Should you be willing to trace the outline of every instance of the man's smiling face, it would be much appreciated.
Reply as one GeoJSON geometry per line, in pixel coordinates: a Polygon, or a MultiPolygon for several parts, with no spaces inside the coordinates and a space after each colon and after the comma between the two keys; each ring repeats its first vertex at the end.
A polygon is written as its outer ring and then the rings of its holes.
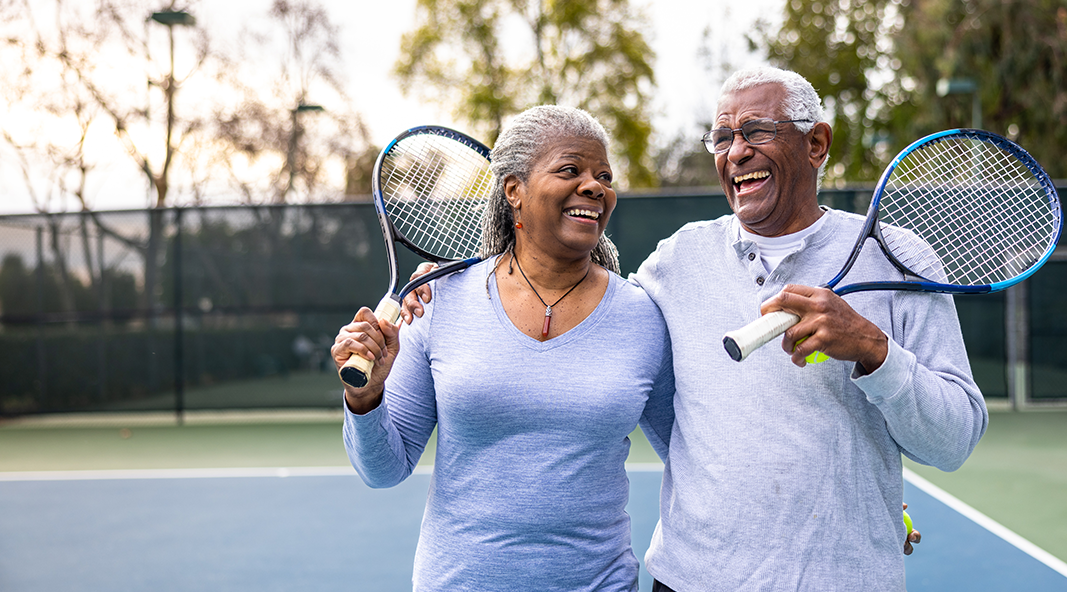
{"type": "MultiPolygon", "coordinates": [[[[720,181],[732,209],[747,230],[765,236],[778,236],[801,230],[814,220],[807,220],[812,205],[816,206],[818,164],[813,161],[811,133],[800,133],[791,122],[778,124],[776,137],[768,143],[753,146],[737,131],[728,151],[714,155],[720,181]]],[[[767,83],[726,94],[721,97],[715,127],[736,129],[746,122],[758,119],[784,120],[783,103],[786,96],[784,88],[777,84],[767,83]]],[[[816,159],[821,164],[825,152],[816,159]]]]}

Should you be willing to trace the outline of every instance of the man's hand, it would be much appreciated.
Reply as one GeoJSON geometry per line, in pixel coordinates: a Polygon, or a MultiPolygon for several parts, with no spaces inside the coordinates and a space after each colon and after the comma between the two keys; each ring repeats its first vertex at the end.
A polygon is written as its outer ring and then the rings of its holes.
{"type": "Polygon", "coordinates": [[[788,285],[779,294],[764,302],[761,308],[761,315],[776,310],[784,310],[801,316],[800,321],[783,334],[782,349],[791,355],[793,363],[802,367],[806,365],[806,357],[815,351],[819,351],[834,359],[858,362],[864,374],[869,374],[882,365],[888,352],[888,338],[878,327],[860,315],[843,299],[831,290],[800,285],[788,285]]]}
{"type": "MultiPolygon", "coordinates": [[[[914,552],[913,543],[918,545],[921,541],[921,535],[919,531],[913,529],[911,533],[908,534],[904,543],[904,555],[910,555],[914,552]]],[[[908,506],[905,502],[903,505],[905,511],[908,506]]]]}
{"type": "MultiPolygon", "coordinates": [[[[410,324],[413,317],[422,317],[424,310],[422,304],[430,302],[432,298],[432,292],[429,284],[424,284],[411,292],[404,298],[401,312],[401,316],[406,323],[410,324]]],[[[436,269],[438,266],[432,263],[426,262],[422,262],[412,274],[409,279],[409,282],[436,269]]]]}

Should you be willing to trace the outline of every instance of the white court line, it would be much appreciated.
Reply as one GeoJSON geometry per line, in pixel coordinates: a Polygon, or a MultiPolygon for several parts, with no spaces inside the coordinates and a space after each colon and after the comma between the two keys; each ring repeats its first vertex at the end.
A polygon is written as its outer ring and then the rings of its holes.
{"type": "Polygon", "coordinates": [[[1067,576],[1067,564],[1031,542],[918,475],[907,468],[903,468],[903,473],[906,480],[913,485],[964,516],[1062,575],[1067,576]]]}
{"type": "MultiPolygon", "coordinates": [[[[333,476],[356,476],[354,469],[348,465],[327,467],[208,468],[190,469],[151,469],[0,472],[0,482],[147,479],[174,479],[268,477],[333,476]]],[[[1004,526],[908,469],[904,467],[903,476],[908,482],[989,531],[1062,575],[1067,576],[1067,564],[1004,526]]],[[[626,470],[632,472],[661,472],[664,466],[660,463],[626,463],[626,470]]],[[[429,475],[433,470],[433,465],[418,465],[412,474],[429,475]]]]}
{"type": "Polygon", "coordinates": [[[663,472],[664,468],[664,464],[660,462],[661,463],[652,462],[654,463],[626,463],[625,467],[628,472],[663,472]]]}
{"type": "Polygon", "coordinates": [[[121,480],[126,479],[187,479],[210,478],[316,476],[330,476],[357,475],[351,467],[340,466],[338,467],[274,467],[252,468],[208,468],[186,469],[138,469],[102,470],[46,471],[0,472],[0,482],[33,481],[121,480]]]}
{"type": "MultiPolygon", "coordinates": [[[[0,482],[45,481],[111,480],[134,479],[188,479],[211,478],[331,476],[356,476],[354,469],[349,466],[337,466],[333,467],[274,467],[252,468],[205,468],[183,469],[127,469],[103,470],[37,471],[20,471],[0,472],[0,482]]],[[[663,463],[626,463],[626,470],[633,472],[663,472],[663,463]]],[[[430,475],[433,470],[433,465],[418,465],[412,473],[418,475],[430,475]]]]}

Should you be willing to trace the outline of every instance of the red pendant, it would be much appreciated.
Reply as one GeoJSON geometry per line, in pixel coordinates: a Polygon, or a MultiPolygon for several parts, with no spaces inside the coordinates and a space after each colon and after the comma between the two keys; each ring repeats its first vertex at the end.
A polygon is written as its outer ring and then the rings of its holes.
{"type": "Polygon", "coordinates": [[[552,310],[551,312],[551,307],[546,307],[546,311],[545,318],[542,331],[542,337],[547,339],[549,332],[552,310]]]}

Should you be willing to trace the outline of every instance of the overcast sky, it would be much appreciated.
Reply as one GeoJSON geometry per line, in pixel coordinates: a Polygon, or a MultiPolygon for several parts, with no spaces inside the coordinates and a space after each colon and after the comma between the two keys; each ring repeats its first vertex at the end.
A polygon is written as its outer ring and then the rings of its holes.
{"type": "MultiPolygon", "coordinates": [[[[667,136],[694,124],[700,116],[706,118],[717,85],[708,85],[708,76],[698,52],[705,28],[711,28],[715,49],[727,45],[733,62],[746,60],[742,34],[750,29],[757,16],[780,22],[782,0],[750,0],[740,3],[729,0],[634,0],[634,5],[644,7],[652,22],[652,44],[657,56],[655,71],[658,85],[655,103],[657,131],[667,136]]],[[[398,54],[400,36],[413,28],[414,0],[398,0],[387,3],[327,1],[342,26],[353,32],[345,39],[351,56],[377,55],[382,58],[368,63],[361,59],[350,60],[358,70],[350,74],[355,79],[367,79],[368,93],[357,93],[358,108],[367,115],[378,143],[386,141],[411,125],[414,113],[433,118],[436,113],[425,108],[413,100],[403,98],[388,73],[398,54]]]]}
{"type": "MultiPolygon", "coordinates": [[[[635,6],[643,6],[651,24],[650,42],[656,53],[655,72],[658,87],[654,99],[655,143],[662,145],[682,131],[699,139],[698,121],[710,119],[714,94],[720,81],[711,79],[700,51],[706,29],[711,31],[711,49],[726,56],[735,67],[755,60],[745,52],[742,35],[750,30],[757,16],[777,22],[781,20],[782,0],[751,0],[741,3],[724,0],[631,0],[635,6]]],[[[448,113],[402,95],[390,72],[398,54],[401,35],[413,28],[415,0],[392,0],[388,3],[364,0],[322,0],[341,32],[342,50],[349,71],[345,72],[354,106],[365,118],[376,144],[383,145],[401,131],[415,125],[432,123],[455,126],[448,113]]],[[[143,208],[149,203],[143,176],[120,154],[112,165],[100,169],[93,202],[97,209],[143,208]]],[[[198,24],[212,29],[213,36],[226,36],[220,27],[232,27],[246,19],[266,14],[271,0],[240,0],[232,2],[201,2],[195,8],[198,24]]],[[[0,213],[32,212],[31,200],[16,193],[20,182],[13,167],[0,163],[0,174],[7,191],[0,201],[0,213]]]]}

